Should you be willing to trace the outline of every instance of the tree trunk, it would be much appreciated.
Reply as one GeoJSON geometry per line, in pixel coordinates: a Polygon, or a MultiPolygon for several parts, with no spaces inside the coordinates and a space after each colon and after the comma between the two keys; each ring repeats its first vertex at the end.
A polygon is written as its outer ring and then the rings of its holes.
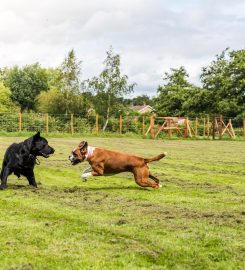
{"type": "Polygon", "coordinates": [[[68,92],[66,89],[65,98],[66,99],[65,104],[66,108],[65,113],[67,116],[68,112],[68,101],[69,95],[68,97],[68,92]]]}
{"type": "Polygon", "coordinates": [[[110,111],[110,95],[109,93],[108,100],[108,106],[107,110],[106,121],[103,127],[103,132],[104,132],[108,124],[110,111]]]}

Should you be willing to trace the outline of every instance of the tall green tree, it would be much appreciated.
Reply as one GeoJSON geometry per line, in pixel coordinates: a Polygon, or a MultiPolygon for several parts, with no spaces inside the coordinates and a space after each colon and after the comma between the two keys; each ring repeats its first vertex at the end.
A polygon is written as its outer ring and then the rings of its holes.
{"type": "Polygon", "coordinates": [[[65,113],[72,112],[73,102],[73,98],[79,94],[81,82],[80,80],[81,72],[81,61],[80,61],[76,58],[74,50],[72,48],[72,50],[68,52],[68,55],[64,60],[61,65],[58,69],[59,71],[58,82],[59,88],[64,97],[65,101],[65,113]]]}
{"type": "Polygon", "coordinates": [[[155,104],[154,109],[155,107],[157,113],[164,116],[185,116],[189,111],[188,106],[189,108],[188,100],[193,97],[194,93],[195,95],[199,89],[193,84],[189,83],[187,79],[189,75],[183,66],[178,69],[172,68],[170,72],[166,72],[163,79],[166,83],[162,86],[158,86],[158,95],[155,99],[155,104]]]}
{"type": "Polygon", "coordinates": [[[120,59],[120,55],[113,53],[112,47],[106,52],[106,58],[104,62],[104,68],[98,77],[93,77],[92,79],[88,80],[88,84],[89,88],[93,90],[95,94],[94,103],[95,110],[100,114],[104,116],[106,120],[103,129],[104,130],[106,129],[110,115],[114,108],[118,106],[118,98],[133,91],[135,84],[128,84],[128,75],[121,75],[120,59]]]}
{"type": "Polygon", "coordinates": [[[92,94],[81,91],[85,89],[83,89],[82,84],[80,80],[81,70],[81,61],[77,60],[74,50],[71,50],[60,66],[57,68],[47,69],[48,82],[49,86],[49,91],[40,93],[38,97],[38,103],[37,107],[38,111],[43,113],[58,114],[67,114],[69,113],[78,114],[82,116],[87,116],[92,106],[92,94]]]}
{"type": "Polygon", "coordinates": [[[230,51],[228,48],[219,55],[216,58],[210,65],[202,69],[201,80],[202,81],[206,99],[203,99],[202,102],[205,102],[205,105],[211,113],[219,113],[229,117],[241,117],[245,110],[245,50],[230,51]]]}
{"type": "Polygon", "coordinates": [[[37,63],[31,65],[27,65],[22,68],[20,68],[17,66],[9,69],[5,69],[2,76],[3,77],[5,86],[9,88],[11,92],[11,99],[15,102],[20,106],[20,111],[29,110],[35,108],[36,99],[38,95],[39,95],[41,91],[48,91],[48,84],[46,71],[37,63]]]}

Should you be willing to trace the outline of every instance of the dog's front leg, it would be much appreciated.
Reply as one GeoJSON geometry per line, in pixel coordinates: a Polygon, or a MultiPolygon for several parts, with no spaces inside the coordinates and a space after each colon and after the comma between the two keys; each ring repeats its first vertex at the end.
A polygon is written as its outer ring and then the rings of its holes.
{"type": "Polygon", "coordinates": [[[92,173],[90,172],[88,173],[83,173],[81,174],[81,178],[83,181],[87,181],[87,178],[92,176],[92,173]]]}
{"type": "Polygon", "coordinates": [[[87,181],[87,178],[93,176],[98,176],[103,175],[98,173],[99,172],[91,171],[93,172],[84,173],[81,175],[81,179],[85,181],[87,181]]]}
{"type": "Polygon", "coordinates": [[[95,168],[89,168],[85,170],[81,176],[81,179],[85,181],[86,181],[88,177],[95,176],[99,176],[103,175],[103,168],[99,167],[97,169],[97,167],[95,168]]]}
{"type": "Polygon", "coordinates": [[[35,187],[37,187],[37,186],[34,173],[35,172],[31,171],[27,173],[26,173],[25,177],[26,176],[29,183],[29,185],[31,185],[35,187]]]}
{"type": "Polygon", "coordinates": [[[87,178],[93,175],[90,173],[93,171],[92,167],[88,167],[90,168],[85,169],[81,175],[81,179],[84,181],[87,181],[87,178]]]}

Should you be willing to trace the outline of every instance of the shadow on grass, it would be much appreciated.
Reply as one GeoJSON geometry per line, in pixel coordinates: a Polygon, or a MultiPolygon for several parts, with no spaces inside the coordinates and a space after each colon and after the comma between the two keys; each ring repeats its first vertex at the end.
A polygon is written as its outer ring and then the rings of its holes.
{"type": "Polygon", "coordinates": [[[86,189],[89,190],[96,190],[94,191],[99,190],[139,190],[146,191],[150,191],[150,189],[139,187],[135,186],[137,187],[90,187],[86,189]]]}
{"type": "Polygon", "coordinates": [[[114,190],[135,190],[150,191],[150,189],[140,187],[134,186],[136,187],[126,186],[116,186],[96,187],[83,187],[73,186],[75,187],[67,188],[62,188],[64,192],[69,192],[84,191],[93,191],[114,190]]]}
{"type": "Polygon", "coordinates": [[[49,186],[44,186],[40,184],[39,184],[37,188],[29,185],[27,184],[8,184],[7,187],[8,190],[25,190],[45,192],[45,190],[50,192],[54,191],[58,191],[68,193],[81,192],[92,191],[121,190],[129,190],[146,191],[150,191],[153,189],[149,188],[145,188],[136,186],[113,186],[93,187],[85,187],[77,186],[69,187],[49,186]]]}
{"type": "Polygon", "coordinates": [[[38,190],[38,188],[32,186],[27,184],[26,185],[24,184],[8,184],[6,189],[16,190],[20,189],[21,190],[38,190]]]}

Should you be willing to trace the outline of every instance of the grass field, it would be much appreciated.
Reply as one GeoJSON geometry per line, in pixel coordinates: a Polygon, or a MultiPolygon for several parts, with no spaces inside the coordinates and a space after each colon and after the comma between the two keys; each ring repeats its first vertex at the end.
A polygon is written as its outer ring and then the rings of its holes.
{"type": "MultiPolygon", "coordinates": [[[[87,167],[85,163],[72,167],[67,159],[70,152],[79,142],[79,138],[50,138],[49,143],[56,148],[55,154],[48,159],[40,158],[41,164],[35,168],[36,177],[39,184],[38,189],[29,187],[25,178],[18,179],[13,175],[9,177],[8,188],[0,193],[0,269],[22,270],[41,269],[189,269],[245,269],[244,223],[245,211],[244,205],[245,185],[245,142],[219,141],[160,141],[119,138],[97,138],[89,137],[88,142],[92,145],[133,153],[147,158],[167,150],[168,156],[164,159],[150,164],[151,171],[162,180],[163,188],[156,190],[138,187],[129,173],[108,177],[90,178],[86,183],[80,180],[80,172],[87,167]]],[[[24,139],[0,137],[0,154],[1,160],[5,150],[10,143],[19,141],[24,139]]]]}

